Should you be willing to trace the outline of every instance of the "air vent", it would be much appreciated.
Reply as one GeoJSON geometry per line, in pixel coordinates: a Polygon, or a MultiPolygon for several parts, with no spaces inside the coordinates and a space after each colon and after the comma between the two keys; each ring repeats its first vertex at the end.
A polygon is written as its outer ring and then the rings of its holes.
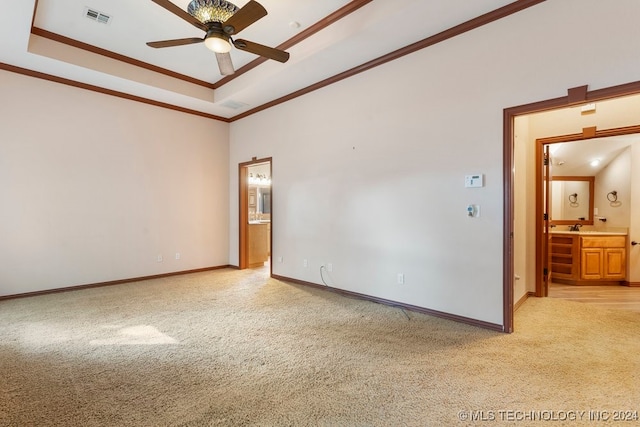
{"type": "Polygon", "coordinates": [[[98,11],[92,8],[86,7],[85,7],[84,11],[84,15],[85,17],[100,23],[106,24],[110,24],[111,20],[112,20],[111,16],[108,15],[98,11]]]}
{"type": "Polygon", "coordinates": [[[220,104],[222,107],[229,108],[235,110],[236,110],[248,107],[248,104],[232,100],[228,100],[220,104]]]}

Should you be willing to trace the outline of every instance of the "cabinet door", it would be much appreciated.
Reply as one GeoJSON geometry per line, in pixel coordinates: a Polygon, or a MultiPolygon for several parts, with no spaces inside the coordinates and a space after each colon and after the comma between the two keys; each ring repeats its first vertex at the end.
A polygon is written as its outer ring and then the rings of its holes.
{"type": "Polygon", "coordinates": [[[248,229],[248,263],[250,268],[264,265],[264,262],[268,260],[267,249],[267,228],[266,224],[249,224],[248,229]]]}
{"type": "Polygon", "coordinates": [[[605,279],[624,280],[626,275],[626,250],[623,248],[605,248],[603,251],[603,278],[605,279]]]}
{"type": "Polygon", "coordinates": [[[581,251],[581,278],[585,280],[599,280],[603,279],[603,248],[583,248],[581,251]]]}

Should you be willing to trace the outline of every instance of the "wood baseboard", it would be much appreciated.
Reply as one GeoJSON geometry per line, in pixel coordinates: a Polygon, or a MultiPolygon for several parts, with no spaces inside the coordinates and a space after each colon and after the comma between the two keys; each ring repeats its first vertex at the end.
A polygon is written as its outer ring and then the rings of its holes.
{"type": "Polygon", "coordinates": [[[626,286],[631,287],[640,287],[640,282],[624,282],[623,284],[626,286]]]}
{"type": "Polygon", "coordinates": [[[10,295],[0,296],[0,301],[4,300],[22,298],[42,295],[58,293],[92,288],[119,285],[128,283],[167,277],[209,271],[234,267],[230,265],[223,265],[190,270],[180,271],[155,275],[124,279],[97,283],[71,286],[46,290],[23,293],[10,295]]]}
{"type": "Polygon", "coordinates": [[[530,291],[526,293],[514,304],[514,309],[513,307],[514,312],[518,310],[526,301],[529,297],[534,296],[535,296],[535,292],[532,292],[530,291]]]}
{"type": "Polygon", "coordinates": [[[314,283],[272,274],[271,277],[277,280],[311,287],[340,294],[346,297],[356,298],[382,304],[428,315],[458,322],[463,323],[482,328],[500,332],[505,332],[503,325],[495,324],[439,311],[425,308],[372,296],[314,283]]]}

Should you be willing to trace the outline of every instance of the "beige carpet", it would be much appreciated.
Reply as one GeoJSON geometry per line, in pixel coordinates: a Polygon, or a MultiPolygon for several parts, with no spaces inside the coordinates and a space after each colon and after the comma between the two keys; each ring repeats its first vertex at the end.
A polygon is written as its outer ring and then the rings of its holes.
{"type": "Polygon", "coordinates": [[[595,309],[582,304],[552,299],[529,299],[516,314],[516,333],[506,335],[416,313],[344,297],[330,292],[264,279],[264,272],[225,270],[0,302],[0,426],[216,426],[220,425],[303,426],[597,425],[635,425],[639,422],[612,422],[614,411],[640,411],[640,313],[595,309]],[[587,422],[596,416],[612,418],[608,423],[587,422]]]}

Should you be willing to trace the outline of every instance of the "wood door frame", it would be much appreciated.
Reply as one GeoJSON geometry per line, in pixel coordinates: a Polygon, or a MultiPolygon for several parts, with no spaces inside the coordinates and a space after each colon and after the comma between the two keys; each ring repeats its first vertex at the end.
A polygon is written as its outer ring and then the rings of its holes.
{"type": "MultiPolygon", "coordinates": [[[[248,245],[247,239],[248,233],[248,168],[253,165],[269,163],[270,175],[273,178],[273,168],[272,157],[257,159],[255,156],[251,161],[240,163],[238,166],[239,188],[239,262],[238,269],[244,269],[248,268],[248,255],[247,251],[248,245]]],[[[273,230],[273,182],[271,188],[271,212],[270,216],[271,220],[271,231],[269,234],[271,253],[273,255],[273,242],[272,238],[273,230]]],[[[270,262],[270,277],[273,272],[273,262],[270,262]]]]}
{"type": "Polygon", "coordinates": [[[514,132],[515,117],[540,112],[564,108],[575,105],[638,94],[640,94],[640,80],[631,83],[590,91],[586,85],[568,89],[566,96],[541,101],[509,108],[503,109],[503,326],[504,332],[513,333],[514,297],[513,289],[515,277],[514,268],[514,252],[513,247],[514,225],[514,189],[515,185],[514,172],[515,165],[514,152],[515,139],[514,132]]]}
{"type": "Polygon", "coordinates": [[[538,217],[542,225],[542,233],[536,235],[536,245],[540,242],[542,256],[541,260],[543,272],[542,280],[542,293],[547,297],[549,283],[551,276],[551,268],[549,256],[551,251],[550,248],[550,241],[549,237],[550,233],[551,202],[552,192],[551,186],[552,168],[550,147],[545,144],[539,144],[537,148],[536,157],[536,178],[541,180],[536,182],[536,206],[538,206],[538,198],[540,198],[540,205],[542,208],[542,212],[548,216],[546,220],[542,217],[538,217]],[[546,236],[548,238],[538,241],[540,236],[546,236]]]}

